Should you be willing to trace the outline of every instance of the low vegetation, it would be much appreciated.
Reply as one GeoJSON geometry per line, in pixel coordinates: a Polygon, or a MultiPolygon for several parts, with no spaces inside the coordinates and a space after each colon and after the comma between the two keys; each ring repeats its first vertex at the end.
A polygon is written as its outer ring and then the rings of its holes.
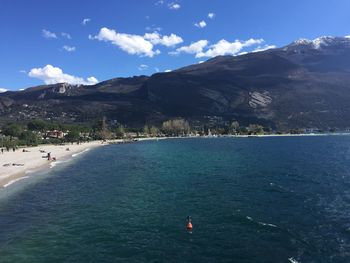
{"type": "MultiPolygon", "coordinates": [[[[181,118],[177,118],[165,121],[160,126],[150,125],[146,125],[142,128],[130,128],[119,123],[115,124],[111,124],[104,118],[90,125],[66,124],[45,121],[39,119],[30,121],[26,123],[20,123],[12,122],[2,125],[0,135],[1,148],[11,148],[19,146],[35,146],[41,144],[59,144],[69,142],[81,142],[93,140],[122,139],[130,139],[139,137],[190,136],[241,135],[252,135],[277,134],[282,132],[270,130],[271,128],[256,124],[250,124],[247,126],[242,126],[236,121],[229,123],[217,125],[210,125],[206,124],[196,125],[191,125],[189,121],[181,118]]],[[[284,131],[283,133],[299,134],[307,132],[305,129],[295,129],[288,131],[284,131]]]]}

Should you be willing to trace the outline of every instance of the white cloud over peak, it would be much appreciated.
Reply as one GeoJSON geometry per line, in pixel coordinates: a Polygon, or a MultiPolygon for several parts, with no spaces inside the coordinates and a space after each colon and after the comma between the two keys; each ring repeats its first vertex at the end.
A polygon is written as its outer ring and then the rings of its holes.
{"type": "Polygon", "coordinates": [[[29,71],[28,76],[34,78],[36,78],[42,80],[46,84],[67,83],[75,85],[81,84],[86,85],[93,85],[99,82],[98,81],[94,76],[89,77],[85,80],[84,78],[78,77],[64,73],[63,72],[59,67],[55,67],[49,64],[42,68],[34,68],[29,71]]]}
{"type": "Polygon", "coordinates": [[[154,47],[152,43],[144,38],[144,36],[131,34],[119,33],[114,30],[104,27],[99,30],[98,35],[94,36],[89,35],[89,39],[96,39],[100,41],[110,42],[112,44],[118,47],[129,54],[135,55],[152,57],[155,55],[160,54],[160,50],[153,50],[154,47]]]}
{"type": "Polygon", "coordinates": [[[91,19],[89,18],[84,18],[81,23],[83,25],[85,25],[91,21],[91,19]]]}
{"type": "MultiPolygon", "coordinates": [[[[230,42],[224,39],[223,39],[212,45],[208,45],[209,42],[206,40],[200,40],[191,44],[188,46],[183,46],[176,49],[177,50],[168,53],[171,55],[177,55],[181,53],[194,54],[196,58],[213,57],[221,55],[237,55],[242,53],[242,49],[252,46],[257,45],[264,43],[264,39],[254,39],[252,38],[245,41],[235,40],[234,42],[230,42]]],[[[272,48],[276,46],[269,46],[265,45],[264,47],[259,46],[254,50],[255,52],[272,48]]]]}
{"type": "Polygon", "coordinates": [[[258,46],[257,48],[252,51],[253,52],[257,52],[264,51],[269,49],[273,49],[277,47],[274,45],[266,45],[264,46],[258,46]]]}
{"type": "Polygon", "coordinates": [[[213,19],[214,19],[216,15],[214,15],[216,14],[211,12],[209,13],[208,14],[208,18],[213,19]]]}
{"type": "Polygon", "coordinates": [[[181,5],[180,7],[180,4],[172,2],[173,3],[169,3],[168,5],[169,9],[173,10],[177,10],[180,9],[181,5]]]}
{"type": "Polygon", "coordinates": [[[202,53],[204,48],[208,45],[208,41],[206,40],[199,40],[199,41],[189,44],[191,45],[179,47],[174,51],[168,53],[172,55],[177,55],[181,53],[194,54],[202,53]]]}
{"type": "Polygon", "coordinates": [[[68,38],[66,39],[71,39],[71,35],[67,33],[63,32],[61,34],[62,37],[68,38]]]}
{"type": "Polygon", "coordinates": [[[169,73],[167,72],[172,72],[172,70],[168,69],[163,72],[169,73]]]}
{"type": "Polygon", "coordinates": [[[154,32],[152,33],[146,33],[144,36],[145,39],[149,40],[152,44],[156,45],[158,44],[163,45],[169,47],[171,47],[183,42],[183,39],[175,34],[173,34],[173,33],[168,36],[166,34],[165,36],[161,36],[158,32],[154,32]]]}
{"type": "Polygon", "coordinates": [[[98,79],[93,76],[90,77],[89,78],[88,76],[87,81],[89,84],[84,84],[87,85],[93,85],[98,83],[99,82],[98,79]]]}
{"type": "Polygon", "coordinates": [[[196,27],[202,28],[206,27],[207,23],[206,25],[206,22],[203,20],[199,22],[194,24],[196,27]]]}
{"type": "Polygon", "coordinates": [[[237,55],[243,48],[263,43],[265,41],[262,39],[250,39],[246,41],[235,40],[234,42],[230,42],[224,39],[223,39],[212,45],[205,51],[203,52],[197,52],[196,54],[196,58],[209,57],[213,57],[221,55],[237,55]]]}
{"type": "Polygon", "coordinates": [[[61,48],[64,48],[62,49],[68,52],[74,52],[76,49],[76,47],[72,46],[65,45],[61,48]]]}
{"type": "Polygon", "coordinates": [[[8,92],[7,91],[7,89],[1,88],[0,89],[0,93],[8,92]]]}
{"type": "Polygon", "coordinates": [[[55,33],[48,31],[50,30],[43,29],[42,31],[42,35],[44,38],[48,38],[48,39],[52,38],[57,39],[57,35],[55,33]]]}

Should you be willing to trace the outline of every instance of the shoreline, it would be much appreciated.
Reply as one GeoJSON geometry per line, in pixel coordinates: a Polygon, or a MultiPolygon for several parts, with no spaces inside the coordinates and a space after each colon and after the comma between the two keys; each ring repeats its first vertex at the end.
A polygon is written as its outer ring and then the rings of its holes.
{"type": "MultiPolygon", "coordinates": [[[[0,153],[0,190],[18,181],[30,177],[28,174],[42,171],[54,167],[57,163],[68,161],[73,158],[90,150],[103,146],[122,143],[128,143],[128,140],[120,139],[113,139],[105,142],[99,141],[85,142],[78,144],[74,143],[74,144],[67,143],[63,145],[42,145],[31,147],[21,147],[14,152],[12,151],[0,153]],[[57,159],[49,161],[46,157],[48,152],[52,154],[50,156],[57,159]],[[69,147],[69,151],[65,150],[69,147]],[[25,148],[26,152],[22,152],[25,148]]],[[[160,138],[154,137],[148,137],[146,138],[137,138],[135,142],[148,141],[162,139],[167,139],[167,137],[160,138]]]]}
{"type": "MultiPolygon", "coordinates": [[[[41,145],[33,147],[22,147],[13,152],[14,151],[0,153],[0,189],[8,186],[23,179],[30,177],[28,174],[33,173],[54,167],[56,162],[58,163],[68,161],[78,155],[82,154],[88,150],[103,146],[114,144],[125,143],[129,142],[128,140],[120,139],[114,139],[106,142],[96,141],[86,142],[79,144],[51,145],[41,145]],[[49,151],[52,157],[56,157],[56,161],[48,161],[45,157],[49,151]],[[23,152],[23,148],[27,150],[27,152],[23,152]],[[65,150],[69,147],[69,151],[65,150]]],[[[130,142],[137,142],[170,139],[210,138],[254,138],[283,137],[326,136],[349,136],[350,133],[332,133],[330,134],[275,134],[253,135],[246,135],[196,136],[170,137],[143,137],[135,138],[130,142]]]]}
{"type": "Polygon", "coordinates": [[[4,188],[20,180],[27,178],[29,173],[33,173],[47,169],[57,162],[68,160],[80,153],[102,146],[108,145],[108,143],[102,143],[99,141],[93,141],[79,144],[51,145],[41,145],[33,147],[22,147],[13,152],[14,151],[0,153],[0,188],[4,188]],[[51,153],[51,157],[56,158],[56,161],[46,159],[47,153],[51,153]],[[69,151],[65,150],[69,147],[69,151]],[[26,152],[22,152],[25,148],[26,152]]]}

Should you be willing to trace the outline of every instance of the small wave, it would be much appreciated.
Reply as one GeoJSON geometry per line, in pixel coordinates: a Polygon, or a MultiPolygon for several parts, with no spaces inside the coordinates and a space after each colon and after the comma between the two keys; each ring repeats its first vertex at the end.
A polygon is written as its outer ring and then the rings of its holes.
{"type": "Polygon", "coordinates": [[[85,152],[89,151],[91,149],[89,148],[86,149],[80,152],[76,153],[72,155],[73,158],[79,155],[84,153],[85,152]]]}
{"type": "Polygon", "coordinates": [[[23,177],[21,177],[10,181],[6,184],[2,186],[5,188],[19,181],[24,179],[29,178],[29,176],[25,176],[23,177]]]}
{"type": "Polygon", "coordinates": [[[50,163],[50,168],[53,168],[57,165],[68,162],[68,160],[66,161],[55,161],[50,163]]]}
{"type": "Polygon", "coordinates": [[[294,193],[294,191],[292,190],[288,190],[290,189],[285,188],[282,186],[271,182],[270,184],[271,188],[272,186],[275,190],[283,192],[287,192],[294,193]]]}
{"type": "Polygon", "coordinates": [[[291,257],[292,258],[288,258],[288,260],[292,263],[300,263],[298,261],[291,257]]]}
{"type": "Polygon", "coordinates": [[[273,224],[261,222],[259,222],[257,223],[263,226],[267,226],[277,228],[277,226],[273,224]]]}
{"type": "Polygon", "coordinates": [[[265,226],[276,228],[278,228],[278,226],[273,224],[267,223],[256,221],[251,217],[250,216],[246,216],[246,220],[247,219],[252,222],[256,223],[260,225],[265,226]]]}

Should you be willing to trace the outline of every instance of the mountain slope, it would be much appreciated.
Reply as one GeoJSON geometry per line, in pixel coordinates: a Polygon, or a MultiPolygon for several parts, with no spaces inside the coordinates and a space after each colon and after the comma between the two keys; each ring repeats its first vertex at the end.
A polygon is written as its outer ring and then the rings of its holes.
{"type": "Polygon", "coordinates": [[[70,122],[89,122],[102,116],[133,126],[140,126],[146,123],[159,123],[169,118],[184,117],[190,120],[205,121],[206,117],[216,117],[226,121],[238,120],[241,124],[258,123],[275,128],[285,129],[294,128],[345,128],[350,127],[350,58],[350,38],[322,37],[314,40],[298,40],[285,47],[233,57],[229,56],[220,56],[203,63],[189,66],[167,73],[158,73],[148,77],[118,78],[102,82],[93,86],[74,86],[66,84],[49,85],[36,87],[17,92],[8,92],[0,94],[0,102],[1,120],[24,120],[32,118],[42,118],[70,122]]]}

